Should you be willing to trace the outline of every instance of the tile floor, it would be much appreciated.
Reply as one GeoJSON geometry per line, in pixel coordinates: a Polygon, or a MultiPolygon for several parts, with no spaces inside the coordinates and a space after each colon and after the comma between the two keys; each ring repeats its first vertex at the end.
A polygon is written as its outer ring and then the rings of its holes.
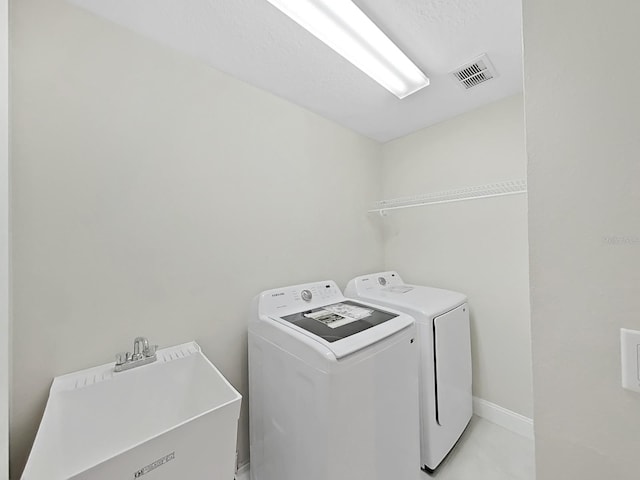
{"type": "Polygon", "coordinates": [[[474,416],[462,439],[440,466],[433,475],[424,474],[424,480],[489,480],[535,480],[534,457],[534,444],[532,440],[519,435],[478,417],[474,416]]]}
{"type": "MultiPolygon", "coordinates": [[[[434,474],[423,473],[420,480],[535,480],[534,465],[534,445],[532,440],[521,436],[476,416],[475,415],[459,443],[434,474]]],[[[243,471],[237,476],[237,480],[249,480],[249,471],[243,471]]]]}

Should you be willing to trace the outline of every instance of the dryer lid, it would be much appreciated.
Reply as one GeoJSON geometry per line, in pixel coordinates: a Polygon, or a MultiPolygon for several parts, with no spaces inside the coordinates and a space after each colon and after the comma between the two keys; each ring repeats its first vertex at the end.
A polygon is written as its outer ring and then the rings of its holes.
{"type": "Polygon", "coordinates": [[[461,293],[437,288],[405,284],[396,272],[388,271],[357,277],[351,280],[345,290],[345,296],[363,299],[391,307],[396,307],[404,311],[415,313],[431,318],[451,310],[466,302],[467,296],[461,293]]]}

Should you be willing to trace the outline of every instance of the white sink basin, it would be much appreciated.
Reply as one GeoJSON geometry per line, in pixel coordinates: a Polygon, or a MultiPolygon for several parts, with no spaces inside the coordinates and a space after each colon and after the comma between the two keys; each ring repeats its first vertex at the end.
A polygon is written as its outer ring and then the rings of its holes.
{"type": "Polygon", "coordinates": [[[113,372],[114,363],[54,378],[45,412],[22,478],[26,480],[88,479],[103,480],[126,479],[173,480],[181,478],[232,480],[234,475],[237,428],[241,396],[206,358],[194,342],[157,351],[157,362],[118,373],[113,372]]]}

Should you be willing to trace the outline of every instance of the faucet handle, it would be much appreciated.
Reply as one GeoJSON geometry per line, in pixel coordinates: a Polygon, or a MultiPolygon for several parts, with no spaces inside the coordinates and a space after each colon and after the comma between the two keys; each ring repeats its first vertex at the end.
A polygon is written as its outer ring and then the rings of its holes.
{"type": "Polygon", "coordinates": [[[122,365],[126,363],[130,360],[131,354],[128,352],[123,352],[116,354],[116,365],[122,365]]]}
{"type": "Polygon", "coordinates": [[[156,352],[158,345],[150,345],[143,352],[145,357],[152,357],[156,355],[156,352]]]}

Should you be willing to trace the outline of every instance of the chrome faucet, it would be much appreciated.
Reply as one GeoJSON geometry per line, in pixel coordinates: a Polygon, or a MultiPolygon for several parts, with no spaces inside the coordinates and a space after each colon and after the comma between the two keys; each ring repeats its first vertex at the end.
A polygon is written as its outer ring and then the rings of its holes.
{"type": "Polygon", "coordinates": [[[132,357],[135,361],[143,358],[149,353],[149,343],[146,337],[136,337],[134,340],[134,351],[132,357]],[[139,348],[142,346],[142,349],[139,348]]]}
{"type": "Polygon", "coordinates": [[[157,345],[150,345],[146,337],[135,337],[134,344],[133,354],[129,352],[116,354],[116,361],[114,369],[115,372],[119,372],[154,362],[157,358],[156,353],[157,345]]]}

